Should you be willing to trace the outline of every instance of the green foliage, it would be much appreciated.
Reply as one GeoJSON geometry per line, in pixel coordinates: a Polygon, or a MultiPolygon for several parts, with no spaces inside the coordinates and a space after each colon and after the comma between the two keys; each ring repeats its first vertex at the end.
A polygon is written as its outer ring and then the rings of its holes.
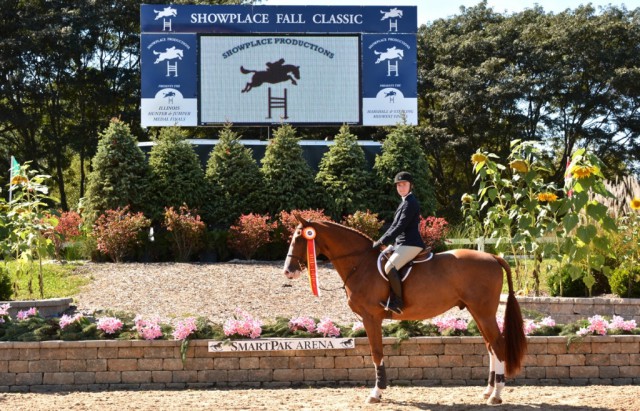
{"type": "Polygon", "coordinates": [[[206,228],[204,222],[201,221],[200,216],[196,214],[185,205],[182,205],[177,212],[171,207],[165,209],[164,220],[163,224],[167,229],[169,238],[171,239],[173,252],[177,260],[182,262],[189,261],[192,255],[199,250],[203,245],[203,238],[206,228]]]}
{"type": "Polygon", "coordinates": [[[94,228],[94,235],[96,239],[98,250],[107,255],[113,262],[122,262],[125,257],[130,254],[136,246],[142,243],[141,237],[145,229],[149,228],[151,222],[141,212],[137,213],[131,213],[127,207],[112,210],[108,210],[97,219],[94,228]]]}
{"type": "Polygon", "coordinates": [[[178,127],[166,127],[161,129],[155,145],[151,149],[149,160],[150,174],[150,187],[153,194],[153,206],[149,207],[153,210],[154,220],[162,218],[163,210],[168,207],[178,208],[184,204],[191,209],[199,209],[205,202],[206,193],[204,175],[199,159],[192,145],[185,140],[185,136],[178,127]]]}
{"type": "Polygon", "coordinates": [[[229,231],[229,236],[228,240],[230,248],[242,255],[247,260],[251,259],[260,247],[271,241],[271,234],[275,228],[276,224],[269,222],[271,216],[267,215],[258,215],[252,213],[240,216],[236,224],[232,226],[229,231]]]}
{"type": "Polygon", "coordinates": [[[275,215],[283,210],[304,209],[311,208],[318,205],[319,199],[319,191],[314,181],[314,173],[303,157],[302,148],[298,145],[299,140],[293,127],[285,123],[275,131],[272,139],[267,147],[262,163],[261,171],[263,175],[266,195],[266,203],[270,214],[275,215]]]}
{"type": "Polygon", "coordinates": [[[357,143],[357,137],[350,132],[348,125],[342,125],[339,133],[335,136],[334,145],[330,146],[329,150],[322,158],[315,180],[324,190],[326,197],[326,210],[336,220],[360,210],[371,208],[373,177],[368,169],[363,150],[357,143]]]}
{"type": "Polygon", "coordinates": [[[13,288],[10,276],[5,262],[0,264],[0,301],[6,301],[10,299],[13,293],[13,288]]]}
{"type": "Polygon", "coordinates": [[[574,297],[587,297],[588,291],[584,283],[580,279],[583,274],[572,269],[570,265],[565,265],[553,273],[547,276],[546,281],[551,296],[574,297]],[[575,275],[576,280],[573,279],[575,275]]]}
{"type": "Polygon", "coordinates": [[[432,185],[428,161],[417,137],[415,127],[403,123],[394,127],[383,142],[381,155],[376,156],[374,168],[379,183],[378,204],[377,209],[383,219],[391,219],[398,204],[398,196],[393,181],[396,174],[401,171],[407,171],[413,175],[413,192],[420,203],[422,215],[429,215],[435,211],[436,203],[432,185]]]}
{"type": "Polygon", "coordinates": [[[136,139],[131,133],[129,126],[115,118],[100,136],[97,152],[92,161],[93,169],[88,178],[85,207],[85,219],[90,225],[101,214],[110,209],[114,209],[128,206],[134,212],[145,211],[148,198],[149,170],[143,153],[136,144],[136,139]]]}
{"type": "Polygon", "coordinates": [[[209,187],[210,199],[206,204],[207,218],[213,225],[226,228],[238,219],[240,215],[252,212],[260,212],[265,211],[263,185],[263,181],[259,166],[253,158],[252,150],[240,143],[240,136],[231,130],[231,125],[227,124],[221,131],[219,135],[219,141],[209,155],[206,172],[206,180],[209,187]]]}
{"type": "MultiPolygon", "coordinates": [[[[67,263],[62,264],[58,263],[43,263],[42,266],[44,290],[44,298],[50,298],[71,297],[77,294],[83,286],[90,282],[90,278],[75,271],[78,265],[67,263]]],[[[33,299],[33,295],[28,291],[28,274],[29,270],[35,271],[39,268],[19,260],[17,261],[10,261],[6,263],[10,278],[11,283],[17,283],[17,292],[13,294],[13,300],[22,300],[33,299]]]]}
{"type": "Polygon", "coordinates": [[[366,212],[358,211],[351,215],[346,216],[343,222],[343,225],[354,228],[373,239],[378,238],[380,230],[385,222],[378,219],[378,214],[372,213],[368,210],[366,212]]]}
{"type": "Polygon", "coordinates": [[[612,273],[609,279],[609,283],[611,287],[612,292],[621,297],[632,298],[640,298],[640,267],[637,266],[629,268],[625,266],[618,266],[612,273]]]}

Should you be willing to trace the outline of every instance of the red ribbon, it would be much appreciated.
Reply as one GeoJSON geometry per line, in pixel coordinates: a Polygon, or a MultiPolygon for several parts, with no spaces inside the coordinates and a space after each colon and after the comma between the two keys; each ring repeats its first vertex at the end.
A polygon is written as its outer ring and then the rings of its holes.
{"type": "Polygon", "coordinates": [[[303,236],[307,241],[307,268],[310,285],[312,293],[316,296],[320,296],[319,288],[317,272],[317,263],[316,258],[315,243],[314,239],[316,235],[315,230],[311,227],[307,227],[303,229],[303,236]]]}

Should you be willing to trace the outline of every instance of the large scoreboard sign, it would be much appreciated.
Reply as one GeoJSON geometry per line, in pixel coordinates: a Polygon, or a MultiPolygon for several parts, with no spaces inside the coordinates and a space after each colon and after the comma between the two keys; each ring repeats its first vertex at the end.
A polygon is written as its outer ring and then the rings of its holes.
{"type": "Polygon", "coordinates": [[[300,125],[355,124],[380,126],[397,124],[404,115],[409,124],[417,124],[417,8],[413,6],[231,6],[198,5],[141,5],[142,126],[184,126],[215,125],[229,122],[239,125],[260,125],[286,122],[300,125]]]}

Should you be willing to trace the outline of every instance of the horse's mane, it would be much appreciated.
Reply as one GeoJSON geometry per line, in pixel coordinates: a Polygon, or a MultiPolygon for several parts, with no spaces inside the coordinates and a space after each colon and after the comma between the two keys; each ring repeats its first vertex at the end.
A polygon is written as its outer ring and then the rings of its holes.
{"type": "Polygon", "coordinates": [[[371,242],[375,241],[372,238],[358,230],[354,228],[350,227],[331,221],[325,220],[321,220],[323,221],[316,221],[319,223],[326,223],[330,225],[333,225],[351,232],[355,233],[371,242]]]}

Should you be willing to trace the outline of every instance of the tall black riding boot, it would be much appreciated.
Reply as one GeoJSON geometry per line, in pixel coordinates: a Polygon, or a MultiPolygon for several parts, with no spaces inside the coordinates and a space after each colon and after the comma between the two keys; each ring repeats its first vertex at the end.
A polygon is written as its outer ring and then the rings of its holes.
{"type": "Polygon", "coordinates": [[[397,314],[402,314],[403,305],[402,292],[402,284],[399,273],[396,269],[392,267],[388,274],[388,278],[390,287],[390,295],[388,303],[384,301],[380,303],[385,309],[385,310],[389,310],[397,314]]]}

